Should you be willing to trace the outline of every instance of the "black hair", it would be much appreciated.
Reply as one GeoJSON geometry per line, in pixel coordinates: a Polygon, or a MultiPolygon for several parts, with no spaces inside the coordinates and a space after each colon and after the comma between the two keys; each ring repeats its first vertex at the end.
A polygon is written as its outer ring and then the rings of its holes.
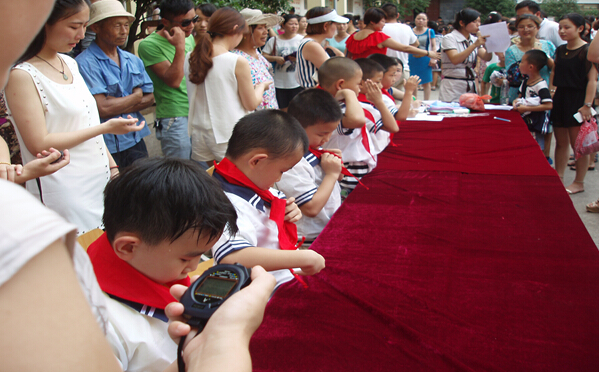
{"type": "Polygon", "coordinates": [[[465,8],[460,11],[461,12],[456,13],[455,20],[453,24],[454,29],[455,29],[459,31],[461,30],[460,20],[464,23],[464,27],[465,26],[470,23],[475,21],[476,19],[480,17],[480,13],[477,11],[471,8],[465,8]]]}
{"type": "Polygon", "coordinates": [[[162,0],[159,6],[161,12],[160,14],[162,18],[172,21],[174,17],[188,13],[190,10],[195,9],[195,3],[191,0],[162,0]]]}
{"type": "Polygon", "coordinates": [[[490,24],[497,23],[502,21],[502,16],[499,12],[493,11],[494,12],[490,12],[484,21],[483,24],[490,24]]]}
{"type": "Polygon", "coordinates": [[[216,12],[217,8],[214,4],[209,3],[206,3],[198,5],[194,8],[197,10],[200,10],[205,17],[211,17],[214,12],[216,12]]]}
{"type": "Polygon", "coordinates": [[[318,70],[318,77],[319,85],[325,89],[336,83],[340,79],[348,80],[354,77],[357,72],[361,70],[359,65],[356,62],[349,58],[337,56],[327,59],[318,70]]]}
{"type": "Polygon", "coordinates": [[[281,158],[291,154],[299,149],[305,154],[308,150],[309,142],[306,133],[297,120],[292,116],[282,111],[276,110],[260,110],[245,116],[238,121],[229,140],[226,156],[232,160],[237,159],[254,149],[263,149],[274,158],[281,158]]]}
{"type": "Polygon", "coordinates": [[[403,72],[404,66],[403,61],[401,59],[394,57],[393,58],[397,61],[398,65],[401,65],[402,69],[403,72]]]}
{"type": "Polygon", "coordinates": [[[84,6],[91,7],[91,3],[90,0],[57,0],[55,3],[51,13],[45,24],[30,44],[22,56],[17,60],[17,64],[29,60],[38,54],[42,49],[46,41],[46,36],[45,25],[51,26],[62,20],[70,17],[80,12],[84,6]]]}
{"type": "Polygon", "coordinates": [[[237,216],[235,209],[225,195],[217,181],[213,179],[194,161],[175,158],[154,157],[139,159],[108,183],[104,192],[104,209],[103,220],[108,238],[111,243],[118,232],[132,232],[138,234],[141,240],[150,245],[157,245],[166,240],[173,242],[191,229],[198,233],[198,237],[207,235],[210,241],[218,239],[226,228],[232,235],[239,231],[236,224],[237,216]]]}
{"type": "Polygon", "coordinates": [[[385,69],[378,63],[375,60],[367,58],[361,58],[354,60],[360,67],[363,73],[362,80],[372,79],[376,73],[381,72],[385,73],[385,69]]]}
{"type": "Polygon", "coordinates": [[[381,54],[377,53],[370,55],[368,58],[373,60],[383,67],[384,69],[384,73],[388,71],[390,67],[399,65],[398,60],[396,58],[381,54]]]}
{"type": "Polygon", "coordinates": [[[534,14],[535,14],[541,10],[539,4],[534,1],[529,0],[525,0],[517,4],[515,7],[516,12],[520,9],[528,7],[527,8],[534,14]]]}
{"type": "Polygon", "coordinates": [[[370,8],[365,12],[364,17],[364,23],[366,27],[372,23],[376,23],[375,24],[379,22],[383,19],[386,19],[386,15],[384,11],[382,9],[378,8],[370,8]]]}
{"type": "Polygon", "coordinates": [[[433,30],[436,35],[438,32],[438,23],[435,21],[429,20],[427,23],[427,27],[433,30]]]}
{"type": "Polygon", "coordinates": [[[357,22],[354,22],[353,17],[353,15],[349,13],[345,14],[342,16],[346,18],[350,21],[349,22],[350,24],[351,22],[354,27],[357,25],[357,22]]]}
{"type": "Polygon", "coordinates": [[[298,15],[294,14],[288,14],[284,16],[283,17],[283,22],[280,24],[284,25],[287,24],[290,20],[295,19],[299,22],[300,18],[302,18],[298,15]]]}
{"type": "Polygon", "coordinates": [[[305,128],[318,124],[323,123],[340,122],[343,115],[338,101],[329,93],[321,89],[307,89],[295,96],[291,101],[288,108],[288,113],[300,122],[302,127],[305,128]]]}
{"type": "Polygon", "coordinates": [[[528,51],[524,54],[522,58],[526,58],[526,61],[534,66],[539,71],[544,67],[547,65],[548,58],[545,52],[541,50],[540,50],[533,49],[528,51]]]}
{"type": "Polygon", "coordinates": [[[559,21],[564,20],[568,20],[572,22],[577,28],[583,26],[583,28],[581,32],[579,32],[579,36],[582,38],[585,31],[585,20],[583,16],[577,13],[570,13],[563,15],[559,20],[559,21]]]}
{"type": "Polygon", "coordinates": [[[380,7],[385,12],[386,16],[386,19],[390,19],[388,20],[394,19],[392,20],[397,19],[398,13],[397,7],[395,4],[391,3],[387,3],[380,7]]]}
{"type": "Polygon", "coordinates": [[[527,20],[527,19],[532,21],[536,24],[537,28],[540,28],[540,25],[542,21],[540,18],[533,14],[530,14],[526,13],[528,14],[523,14],[517,17],[517,18],[514,24],[515,24],[516,30],[518,26],[523,20],[527,20]]]}

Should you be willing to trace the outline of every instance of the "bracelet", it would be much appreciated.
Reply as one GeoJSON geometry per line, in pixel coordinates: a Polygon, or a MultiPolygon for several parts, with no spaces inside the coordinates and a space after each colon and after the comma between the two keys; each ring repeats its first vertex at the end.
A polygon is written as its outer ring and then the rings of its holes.
{"type": "Polygon", "coordinates": [[[110,170],[117,169],[119,168],[118,164],[117,166],[114,166],[109,168],[110,170]]]}
{"type": "Polygon", "coordinates": [[[5,162],[0,162],[0,164],[2,164],[9,165],[9,166],[13,164],[5,162]]]}

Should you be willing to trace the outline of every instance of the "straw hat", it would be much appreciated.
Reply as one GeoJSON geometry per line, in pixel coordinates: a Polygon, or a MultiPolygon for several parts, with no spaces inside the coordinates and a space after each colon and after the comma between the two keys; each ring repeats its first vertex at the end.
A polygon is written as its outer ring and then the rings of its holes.
{"type": "Polygon", "coordinates": [[[240,12],[244,17],[248,26],[253,25],[257,25],[266,24],[267,28],[273,27],[283,21],[283,18],[277,15],[273,14],[263,14],[261,10],[246,8],[240,12]]]}
{"type": "Polygon", "coordinates": [[[101,0],[93,3],[90,9],[90,21],[88,22],[88,26],[103,20],[107,18],[116,17],[128,17],[131,22],[135,21],[135,17],[130,13],[125,10],[121,2],[117,0],[101,0]]]}

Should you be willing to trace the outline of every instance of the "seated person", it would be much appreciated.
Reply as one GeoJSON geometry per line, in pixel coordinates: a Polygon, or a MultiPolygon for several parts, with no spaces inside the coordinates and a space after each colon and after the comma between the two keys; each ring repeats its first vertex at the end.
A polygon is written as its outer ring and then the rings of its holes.
{"type": "Polygon", "coordinates": [[[169,338],[167,331],[168,321],[164,312],[166,305],[176,300],[169,292],[169,287],[174,284],[190,285],[188,273],[196,269],[202,254],[218,240],[225,229],[232,235],[237,231],[235,210],[215,180],[208,176],[198,164],[192,161],[173,158],[152,158],[138,160],[109,182],[105,191],[103,220],[107,231],[89,247],[88,252],[101,289],[111,297],[107,301],[108,316],[110,325],[107,336],[112,348],[124,371],[162,371],[176,360],[177,345],[169,338]]]}
{"type": "Polygon", "coordinates": [[[215,166],[214,178],[220,182],[223,189],[237,211],[237,219],[238,233],[225,232],[213,248],[213,254],[217,263],[240,263],[248,268],[259,264],[273,274],[277,280],[277,286],[289,281],[299,274],[312,275],[318,273],[324,266],[324,258],[319,254],[311,250],[296,250],[297,228],[294,223],[301,218],[301,211],[294,202],[294,198],[284,199],[284,194],[271,188],[275,182],[279,181],[283,173],[294,167],[308,150],[308,139],[306,133],[296,119],[284,112],[275,110],[262,110],[245,116],[236,125],[229,141],[225,158],[215,166]],[[293,268],[301,268],[294,273],[293,268]]]}
{"type": "Polygon", "coordinates": [[[328,92],[341,102],[341,107],[343,114],[342,120],[328,142],[323,147],[327,149],[340,149],[343,154],[344,167],[348,169],[352,176],[344,176],[340,183],[342,191],[342,198],[346,197],[358,184],[360,178],[376,167],[376,156],[371,153],[372,143],[369,133],[365,125],[366,121],[365,112],[357,98],[362,80],[362,72],[359,65],[354,61],[348,58],[338,57],[333,57],[323,63],[318,72],[319,82],[319,87],[328,92]]]}
{"type": "Polygon", "coordinates": [[[317,89],[311,89],[298,94],[290,103],[288,113],[297,119],[304,129],[308,137],[310,148],[293,168],[283,174],[280,181],[275,184],[277,188],[289,197],[294,197],[297,204],[302,212],[302,218],[296,222],[299,237],[305,237],[304,245],[311,244],[328,222],[341,203],[340,187],[337,181],[340,177],[342,169],[341,151],[335,150],[323,151],[321,147],[328,141],[340,122],[342,115],[338,102],[327,92],[317,89]],[[305,109],[310,106],[310,110],[305,109]]]}

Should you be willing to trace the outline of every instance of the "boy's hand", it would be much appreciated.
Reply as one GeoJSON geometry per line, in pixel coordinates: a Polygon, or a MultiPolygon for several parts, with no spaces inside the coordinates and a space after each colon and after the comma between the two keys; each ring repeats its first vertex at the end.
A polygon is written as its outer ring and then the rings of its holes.
{"type": "Polygon", "coordinates": [[[376,103],[380,101],[381,103],[382,101],[382,92],[380,87],[375,83],[369,79],[363,82],[363,83],[366,90],[365,94],[367,99],[371,102],[376,103]]]}
{"type": "Polygon", "coordinates": [[[296,274],[301,275],[312,275],[316,274],[322,270],[325,266],[325,261],[324,257],[312,250],[298,250],[297,252],[302,255],[300,267],[301,271],[295,271],[296,274]]]}
{"type": "Polygon", "coordinates": [[[140,131],[145,125],[145,121],[142,121],[139,125],[135,125],[138,121],[138,119],[128,115],[127,119],[118,118],[111,119],[101,125],[105,125],[107,129],[106,132],[108,134],[117,134],[115,135],[126,134],[132,132],[140,131]]]}
{"type": "Polygon", "coordinates": [[[285,218],[284,220],[288,222],[297,222],[302,216],[301,210],[299,208],[295,202],[295,198],[291,197],[286,200],[285,218]]]}
{"type": "Polygon", "coordinates": [[[405,91],[405,93],[413,94],[413,93],[417,88],[421,81],[421,80],[417,75],[413,75],[408,78],[404,85],[405,91]]]}
{"type": "Polygon", "coordinates": [[[338,178],[342,168],[342,163],[341,158],[329,153],[322,154],[320,165],[325,175],[332,175],[336,178],[338,178]]]}

